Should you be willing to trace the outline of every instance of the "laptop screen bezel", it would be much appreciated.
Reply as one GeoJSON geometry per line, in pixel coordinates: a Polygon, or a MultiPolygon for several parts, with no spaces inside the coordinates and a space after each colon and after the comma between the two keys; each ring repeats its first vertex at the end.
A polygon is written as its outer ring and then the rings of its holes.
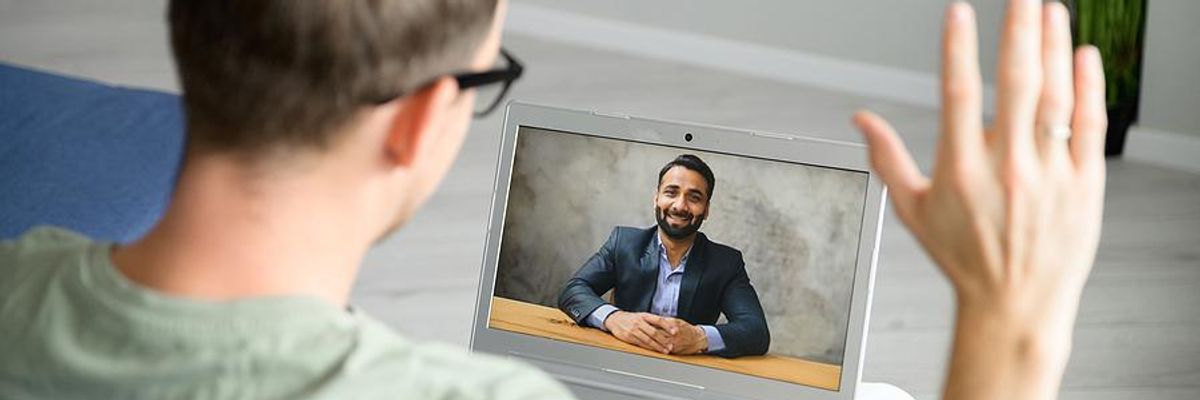
{"type": "Polygon", "coordinates": [[[860,144],[751,131],[696,124],[565,109],[517,102],[507,106],[500,146],[480,282],[478,288],[471,340],[473,350],[521,358],[542,366],[555,365],[557,360],[588,360],[584,362],[565,361],[561,367],[548,372],[567,382],[626,388],[644,395],[647,390],[669,398],[696,397],[700,391],[713,398],[731,397],[757,399],[793,398],[802,399],[851,399],[860,380],[878,247],[885,206],[886,189],[870,170],[865,147],[860,144]],[[530,128],[763,159],[864,173],[867,177],[867,189],[859,238],[840,382],[837,391],[686,364],[491,328],[488,324],[517,141],[522,128],[530,128]]]}

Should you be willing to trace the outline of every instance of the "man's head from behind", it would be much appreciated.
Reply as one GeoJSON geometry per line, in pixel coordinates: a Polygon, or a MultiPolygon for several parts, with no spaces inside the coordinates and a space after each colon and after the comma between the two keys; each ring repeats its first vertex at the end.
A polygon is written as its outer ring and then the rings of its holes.
{"type": "Polygon", "coordinates": [[[658,186],[654,199],[655,216],[660,230],[669,237],[676,239],[684,239],[690,237],[697,232],[709,213],[709,205],[715,185],[715,176],[707,164],[695,155],[683,154],[667,163],[660,171],[658,186]]]}
{"type": "Polygon", "coordinates": [[[381,226],[372,226],[378,235],[408,218],[436,186],[458,152],[470,120],[475,91],[460,91],[450,73],[486,69],[492,65],[498,51],[501,10],[496,0],[359,0],[337,1],[293,0],[172,0],[168,12],[173,50],[184,94],[188,132],[188,161],[215,157],[231,161],[266,176],[313,172],[330,174],[328,181],[356,185],[374,198],[359,205],[374,209],[381,226]],[[402,95],[382,105],[375,101],[402,95]]]}

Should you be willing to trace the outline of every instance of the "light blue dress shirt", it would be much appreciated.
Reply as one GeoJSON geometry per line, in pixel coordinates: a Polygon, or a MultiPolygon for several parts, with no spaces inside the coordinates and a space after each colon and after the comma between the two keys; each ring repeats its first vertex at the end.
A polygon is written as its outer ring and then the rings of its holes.
{"type": "MultiPolygon", "coordinates": [[[[687,251],[681,260],[678,268],[672,268],[668,258],[666,249],[659,239],[657,231],[652,237],[659,250],[659,269],[656,290],[651,302],[650,313],[661,316],[670,317],[676,317],[678,312],[678,303],[682,279],[684,274],[691,249],[687,251]]],[[[603,304],[589,315],[589,324],[603,330],[608,331],[603,323],[611,313],[620,310],[611,304],[603,304]]],[[[705,332],[708,344],[706,352],[716,352],[726,348],[719,332],[713,325],[697,325],[705,332]]]]}

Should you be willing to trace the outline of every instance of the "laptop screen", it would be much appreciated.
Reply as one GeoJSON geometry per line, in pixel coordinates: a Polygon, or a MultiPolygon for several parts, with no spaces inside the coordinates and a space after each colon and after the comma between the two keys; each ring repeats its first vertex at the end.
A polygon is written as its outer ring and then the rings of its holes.
{"type": "Polygon", "coordinates": [[[747,157],[528,127],[518,128],[488,323],[489,328],[834,391],[839,390],[869,178],[865,172],[747,157]]]}

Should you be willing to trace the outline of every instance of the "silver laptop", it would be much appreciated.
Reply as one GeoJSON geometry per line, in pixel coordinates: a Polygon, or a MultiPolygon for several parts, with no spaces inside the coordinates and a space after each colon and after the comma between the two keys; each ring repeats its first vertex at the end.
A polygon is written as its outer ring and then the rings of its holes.
{"type": "Polygon", "coordinates": [[[810,138],[517,103],[511,103],[506,114],[471,342],[472,349],[519,359],[538,366],[568,385],[582,399],[852,399],[859,385],[886,189],[870,170],[863,145],[810,138]],[[672,343],[700,343],[696,349],[683,344],[664,353],[609,332],[603,322],[616,311],[655,314],[693,335],[672,337],[672,343]],[[686,243],[691,242],[682,258],[670,259],[664,243],[686,243]],[[695,174],[670,172],[682,164],[695,174]],[[700,170],[711,170],[711,181],[700,170]]]}

